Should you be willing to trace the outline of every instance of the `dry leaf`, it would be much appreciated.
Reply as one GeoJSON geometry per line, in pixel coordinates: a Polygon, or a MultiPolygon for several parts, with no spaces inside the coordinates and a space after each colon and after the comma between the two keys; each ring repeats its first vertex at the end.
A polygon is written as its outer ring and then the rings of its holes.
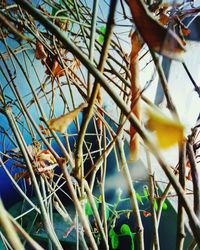
{"type": "Polygon", "coordinates": [[[143,215],[144,217],[148,217],[151,216],[151,213],[147,211],[143,211],[143,215]]]}
{"type": "Polygon", "coordinates": [[[182,33],[184,36],[188,36],[191,32],[191,30],[185,27],[182,27],[181,29],[182,33]]]}
{"type": "Polygon", "coordinates": [[[168,148],[172,146],[177,143],[182,142],[184,139],[184,131],[185,129],[182,123],[181,124],[178,120],[169,118],[165,115],[160,112],[148,109],[147,113],[148,119],[147,126],[151,131],[155,131],[155,133],[157,140],[158,146],[163,149],[168,148]]]}
{"type": "Polygon", "coordinates": [[[28,171],[23,171],[25,172],[19,172],[14,175],[14,179],[17,181],[22,178],[28,179],[30,176],[28,171]]]}
{"type": "Polygon", "coordinates": [[[45,149],[46,150],[41,150],[37,153],[36,158],[37,161],[46,161],[50,164],[52,164],[56,163],[56,159],[55,158],[49,150],[45,149]]]}
{"type": "Polygon", "coordinates": [[[168,6],[164,6],[160,8],[159,11],[159,22],[163,25],[167,25],[169,21],[169,17],[166,13],[166,11],[168,8],[168,6]]]}
{"type": "MultiPolygon", "coordinates": [[[[131,40],[132,50],[131,48],[130,61],[131,81],[131,109],[132,111],[139,120],[141,119],[141,111],[139,95],[140,95],[139,73],[138,56],[138,54],[141,49],[143,45],[143,41],[137,31],[135,31],[132,35],[131,40]]],[[[136,130],[135,129],[131,124],[130,126],[130,160],[136,160],[138,159],[139,147],[139,135],[138,135],[136,130]]]]}
{"type": "Polygon", "coordinates": [[[149,47],[150,48],[159,53],[165,56],[173,59],[177,59],[181,60],[181,56],[182,54],[185,50],[183,46],[183,44],[181,40],[175,33],[161,25],[161,24],[154,19],[146,7],[142,2],[141,0],[128,0],[129,5],[134,21],[135,24],[142,37],[149,47]]]}
{"type": "Polygon", "coordinates": [[[65,75],[64,69],[63,68],[58,62],[55,58],[53,61],[52,72],[53,76],[58,78],[65,75]]]}
{"type": "Polygon", "coordinates": [[[42,11],[45,16],[49,16],[49,12],[41,5],[39,5],[38,8],[41,12],[42,11]]]}
{"type": "Polygon", "coordinates": [[[45,51],[43,44],[37,40],[36,45],[35,55],[36,59],[41,60],[45,60],[47,57],[47,53],[45,51]]]}
{"type": "Polygon", "coordinates": [[[133,62],[131,61],[135,61],[138,56],[138,54],[142,48],[144,44],[144,42],[142,38],[138,32],[139,31],[135,31],[131,36],[131,47],[130,60],[132,65],[133,62]]]}
{"type": "Polygon", "coordinates": [[[60,117],[52,119],[49,121],[48,122],[49,128],[55,131],[59,132],[64,133],[71,122],[77,117],[78,113],[82,111],[86,106],[87,108],[87,103],[82,103],[79,107],[68,113],[69,114],[61,115],[60,117]]]}

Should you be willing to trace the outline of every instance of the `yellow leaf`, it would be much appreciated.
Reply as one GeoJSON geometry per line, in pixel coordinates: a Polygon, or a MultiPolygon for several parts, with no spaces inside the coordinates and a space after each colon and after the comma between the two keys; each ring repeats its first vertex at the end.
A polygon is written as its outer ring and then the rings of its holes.
{"type": "Polygon", "coordinates": [[[52,119],[47,122],[49,126],[49,128],[55,131],[59,132],[64,133],[71,122],[77,117],[78,113],[82,111],[86,106],[87,108],[87,103],[82,103],[79,107],[68,113],[69,114],[61,115],[60,117],[52,119]]]}
{"type": "Polygon", "coordinates": [[[158,146],[163,149],[169,148],[175,144],[180,142],[184,140],[184,125],[177,120],[178,119],[173,119],[169,118],[165,115],[160,112],[159,112],[152,110],[148,110],[147,113],[148,118],[147,126],[151,131],[155,131],[156,139],[157,137],[158,146]]]}

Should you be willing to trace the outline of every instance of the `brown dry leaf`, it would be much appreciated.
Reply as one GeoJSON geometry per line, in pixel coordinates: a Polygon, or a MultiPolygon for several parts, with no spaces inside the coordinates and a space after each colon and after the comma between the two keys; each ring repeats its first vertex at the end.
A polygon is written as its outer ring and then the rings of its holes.
{"type": "MultiPolygon", "coordinates": [[[[141,118],[141,111],[139,95],[140,91],[139,75],[138,54],[142,48],[142,47],[144,43],[139,34],[136,30],[132,35],[131,40],[132,50],[131,48],[130,61],[131,81],[131,109],[135,116],[140,120],[141,118]]],[[[130,126],[130,160],[136,160],[138,159],[139,149],[139,135],[138,135],[136,130],[135,129],[131,124],[130,126]]]]}
{"type": "Polygon", "coordinates": [[[166,13],[166,11],[168,8],[168,6],[162,6],[159,10],[159,22],[163,25],[167,25],[169,21],[169,17],[166,13]]]}
{"type": "Polygon", "coordinates": [[[69,30],[69,26],[70,24],[69,20],[64,20],[56,19],[55,22],[56,25],[62,30],[67,32],[69,30]]]}
{"type": "Polygon", "coordinates": [[[17,181],[22,178],[29,179],[29,172],[27,171],[23,171],[25,172],[19,172],[14,175],[14,179],[17,181]]]}
{"type": "Polygon", "coordinates": [[[71,70],[76,71],[79,67],[80,69],[80,62],[78,58],[74,57],[74,59],[70,67],[71,70]]]}
{"type": "Polygon", "coordinates": [[[49,121],[48,122],[49,128],[55,131],[59,132],[64,133],[71,122],[77,117],[78,113],[82,111],[88,104],[86,103],[82,103],[79,107],[68,113],[69,114],[61,115],[60,117],[52,119],[49,121]]]}
{"type": "Polygon", "coordinates": [[[144,44],[144,42],[142,38],[138,32],[139,31],[136,31],[132,34],[131,39],[131,47],[132,45],[131,50],[130,57],[131,63],[133,63],[132,61],[135,61],[138,56],[138,54],[142,48],[144,44]]]}
{"type": "Polygon", "coordinates": [[[37,161],[46,161],[50,164],[52,164],[56,163],[56,159],[55,158],[49,150],[45,149],[46,150],[40,150],[37,155],[36,158],[37,161]]]}
{"type": "Polygon", "coordinates": [[[181,40],[173,31],[168,29],[163,26],[157,21],[154,19],[146,7],[142,2],[141,0],[128,0],[128,2],[134,21],[135,24],[142,37],[149,47],[150,48],[154,50],[154,51],[172,59],[182,60],[182,57],[181,59],[182,54],[185,50],[183,46],[183,44],[181,40]]]}
{"type": "Polygon", "coordinates": [[[52,72],[53,76],[58,78],[65,75],[64,69],[63,69],[56,59],[53,60],[52,72]]]}
{"type": "Polygon", "coordinates": [[[188,36],[191,32],[191,30],[185,27],[182,27],[181,29],[182,33],[184,36],[188,36]]]}
{"type": "Polygon", "coordinates": [[[50,15],[48,11],[41,5],[39,5],[38,8],[41,12],[42,11],[45,16],[49,16],[50,15]]]}
{"type": "Polygon", "coordinates": [[[43,135],[47,135],[46,136],[50,137],[51,133],[50,135],[50,132],[48,128],[44,128],[40,123],[39,127],[43,135]]]}
{"type": "Polygon", "coordinates": [[[43,44],[37,40],[36,45],[35,55],[36,59],[41,60],[45,60],[47,57],[47,53],[45,51],[43,44]]]}

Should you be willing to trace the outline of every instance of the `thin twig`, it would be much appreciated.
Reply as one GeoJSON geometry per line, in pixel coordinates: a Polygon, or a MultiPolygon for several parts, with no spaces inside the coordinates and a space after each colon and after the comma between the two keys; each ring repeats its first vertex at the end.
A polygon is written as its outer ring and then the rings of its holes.
{"type": "Polygon", "coordinates": [[[120,137],[118,137],[117,142],[118,149],[119,151],[119,155],[121,163],[121,169],[127,184],[129,196],[130,196],[130,200],[132,208],[134,215],[134,223],[138,237],[137,236],[138,242],[138,246],[140,250],[143,250],[144,248],[144,241],[143,236],[144,238],[143,231],[143,226],[140,214],[140,212],[136,196],[136,192],[133,185],[129,169],[126,159],[125,153],[124,150],[124,142],[122,138],[120,137]]]}

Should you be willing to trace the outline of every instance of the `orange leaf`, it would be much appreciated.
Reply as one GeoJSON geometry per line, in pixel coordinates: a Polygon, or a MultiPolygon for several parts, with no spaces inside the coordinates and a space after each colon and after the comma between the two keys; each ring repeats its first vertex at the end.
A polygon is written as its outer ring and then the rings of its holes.
{"type": "Polygon", "coordinates": [[[169,16],[165,14],[163,8],[160,13],[160,17],[159,20],[161,24],[166,25],[168,24],[169,20],[169,16]]]}
{"type": "Polygon", "coordinates": [[[36,48],[35,55],[36,59],[41,60],[43,60],[47,58],[47,53],[45,51],[43,44],[41,43],[37,40],[36,44],[36,48]]]}
{"type": "Polygon", "coordinates": [[[86,106],[87,108],[87,103],[82,103],[79,107],[68,113],[69,114],[61,115],[60,117],[52,119],[49,121],[48,122],[49,128],[55,131],[59,132],[64,133],[71,122],[77,117],[78,113],[82,111],[86,106]]]}
{"type": "Polygon", "coordinates": [[[174,59],[181,59],[182,52],[186,51],[185,50],[183,46],[183,44],[181,40],[173,31],[166,28],[154,19],[146,7],[141,0],[128,0],[129,6],[136,26],[142,37],[149,47],[150,48],[159,53],[167,57],[174,59]]]}
{"type": "MultiPolygon", "coordinates": [[[[131,81],[131,109],[138,119],[140,120],[141,112],[139,96],[140,91],[139,76],[138,55],[138,54],[141,49],[143,45],[143,42],[138,32],[136,30],[132,35],[131,39],[132,47],[131,53],[130,56],[130,61],[131,81]]],[[[137,160],[139,151],[139,136],[136,131],[134,127],[130,124],[130,160],[137,160]]]]}
{"type": "Polygon", "coordinates": [[[186,36],[188,36],[191,32],[191,30],[185,27],[184,26],[181,30],[183,35],[186,36]]]}
{"type": "Polygon", "coordinates": [[[143,211],[143,213],[144,217],[148,217],[151,216],[151,213],[147,211],[143,211]]]}
{"type": "Polygon", "coordinates": [[[27,171],[23,171],[25,172],[19,172],[14,175],[14,179],[17,181],[22,178],[28,179],[29,177],[29,172],[27,171]]]}
{"type": "Polygon", "coordinates": [[[54,77],[58,77],[58,78],[65,75],[64,70],[61,66],[56,59],[54,59],[52,69],[52,73],[54,77]]]}
{"type": "Polygon", "coordinates": [[[142,38],[138,32],[139,31],[136,31],[132,34],[131,39],[131,47],[132,45],[130,57],[131,63],[134,63],[131,61],[135,61],[138,55],[138,54],[142,48],[144,43],[143,39],[142,38]]]}
{"type": "Polygon", "coordinates": [[[56,163],[56,160],[50,151],[46,149],[47,150],[40,150],[37,155],[37,160],[40,161],[48,161],[48,163],[52,164],[56,163]]]}

